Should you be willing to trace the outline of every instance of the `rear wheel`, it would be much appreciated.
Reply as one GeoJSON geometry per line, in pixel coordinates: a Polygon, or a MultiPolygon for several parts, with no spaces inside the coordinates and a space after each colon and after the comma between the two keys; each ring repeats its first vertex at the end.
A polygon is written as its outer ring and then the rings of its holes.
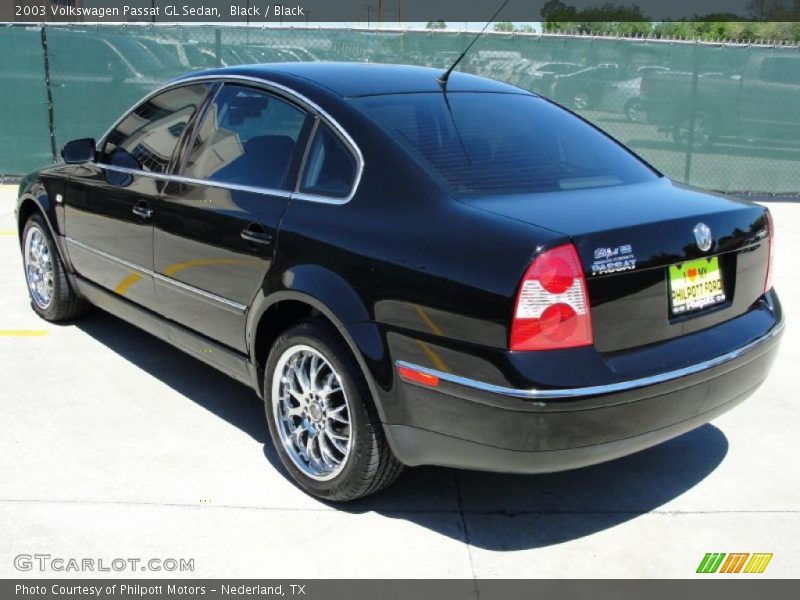
{"type": "Polygon", "coordinates": [[[624,111],[626,118],[630,121],[636,123],[645,123],[647,119],[643,104],[639,98],[634,98],[625,103],[624,111]]]}
{"type": "Polygon", "coordinates": [[[26,223],[22,238],[23,262],[28,290],[33,310],[43,319],[54,322],[73,319],[84,313],[88,305],[72,288],[48,227],[42,216],[38,213],[31,216],[26,223]]]}
{"type": "Polygon", "coordinates": [[[589,93],[585,91],[580,91],[575,93],[572,100],[573,108],[578,111],[587,109],[591,108],[592,104],[592,99],[589,93]]]}
{"type": "Polygon", "coordinates": [[[265,371],[265,405],[271,437],[282,462],[293,478],[305,491],[320,498],[337,501],[352,500],[375,492],[391,484],[400,474],[402,467],[389,448],[366,381],[348,347],[333,329],[322,322],[308,321],[289,329],[276,340],[270,352],[265,371]]]}
{"type": "Polygon", "coordinates": [[[694,120],[688,115],[681,118],[679,125],[675,128],[673,136],[676,143],[684,147],[688,147],[690,143],[694,149],[704,149],[709,147],[713,144],[715,136],[715,124],[710,114],[703,112],[699,112],[694,115],[694,120]]]}

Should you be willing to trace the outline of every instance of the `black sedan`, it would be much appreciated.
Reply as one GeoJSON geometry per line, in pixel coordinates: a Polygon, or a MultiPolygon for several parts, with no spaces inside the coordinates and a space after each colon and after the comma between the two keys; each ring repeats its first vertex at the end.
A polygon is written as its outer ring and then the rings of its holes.
{"type": "Polygon", "coordinates": [[[211,70],[178,79],[141,100],[99,140],[79,139],[63,147],[64,162],[27,175],[21,183],[17,212],[26,277],[34,311],[49,321],[73,320],[92,304],[124,319],[252,387],[264,401],[271,437],[288,472],[310,494],[337,501],[361,497],[391,484],[405,465],[429,464],[520,473],[566,470],[623,456],[689,431],[738,404],[755,390],[769,372],[783,328],[782,310],[770,281],[773,236],[770,214],[760,206],[678,186],[611,138],[568,111],[530,92],[471,75],[454,73],[445,87],[436,69],[376,65],[294,63],[211,70]]]}

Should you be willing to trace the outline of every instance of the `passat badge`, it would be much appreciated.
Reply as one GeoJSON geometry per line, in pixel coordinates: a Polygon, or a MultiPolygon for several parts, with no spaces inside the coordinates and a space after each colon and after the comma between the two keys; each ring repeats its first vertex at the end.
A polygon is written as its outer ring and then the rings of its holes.
{"type": "Polygon", "coordinates": [[[712,236],[710,228],[705,223],[699,222],[694,228],[694,234],[698,248],[704,252],[709,250],[712,245],[712,236]]]}
{"type": "Polygon", "coordinates": [[[600,247],[595,249],[594,254],[594,261],[591,267],[593,275],[607,274],[635,269],[636,265],[636,259],[630,244],[625,244],[615,247],[600,247]]]}

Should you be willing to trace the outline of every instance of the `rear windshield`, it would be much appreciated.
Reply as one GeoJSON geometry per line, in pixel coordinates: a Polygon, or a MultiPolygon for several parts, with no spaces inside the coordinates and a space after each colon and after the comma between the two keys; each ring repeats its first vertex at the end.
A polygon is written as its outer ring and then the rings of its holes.
{"type": "Polygon", "coordinates": [[[658,178],[654,171],[611,139],[578,118],[540,98],[523,94],[477,93],[420,93],[359,98],[353,101],[447,184],[453,194],[460,195],[529,193],[624,185],[642,182],[658,178]]]}

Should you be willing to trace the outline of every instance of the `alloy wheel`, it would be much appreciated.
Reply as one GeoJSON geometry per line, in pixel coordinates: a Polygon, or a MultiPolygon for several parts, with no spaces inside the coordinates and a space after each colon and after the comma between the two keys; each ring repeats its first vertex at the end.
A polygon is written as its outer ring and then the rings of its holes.
{"type": "Polygon", "coordinates": [[[589,95],[584,92],[577,92],[573,98],[573,105],[576,110],[586,110],[589,106],[590,102],[589,95]]]}
{"type": "Polygon", "coordinates": [[[43,231],[37,226],[29,227],[24,243],[24,261],[27,284],[33,300],[40,309],[45,310],[49,307],[53,299],[53,259],[43,231]]]}
{"type": "Polygon", "coordinates": [[[280,357],[276,365],[272,381],[271,400],[274,419],[281,443],[294,465],[310,478],[320,481],[331,480],[343,471],[351,450],[352,436],[349,401],[340,376],[331,364],[318,350],[306,345],[296,345],[287,349],[280,357]]]}
{"type": "MultiPolygon", "coordinates": [[[[693,131],[691,133],[691,141],[693,146],[699,148],[703,148],[710,144],[712,137],[712,128],[711,123],[708,117],[702,114],[695,115],[693,131]]],[[[690,128],[691,120],[687,118],[679,125],[678,136],[683,145],[688,145],[690,141],[690,128]]]]}

